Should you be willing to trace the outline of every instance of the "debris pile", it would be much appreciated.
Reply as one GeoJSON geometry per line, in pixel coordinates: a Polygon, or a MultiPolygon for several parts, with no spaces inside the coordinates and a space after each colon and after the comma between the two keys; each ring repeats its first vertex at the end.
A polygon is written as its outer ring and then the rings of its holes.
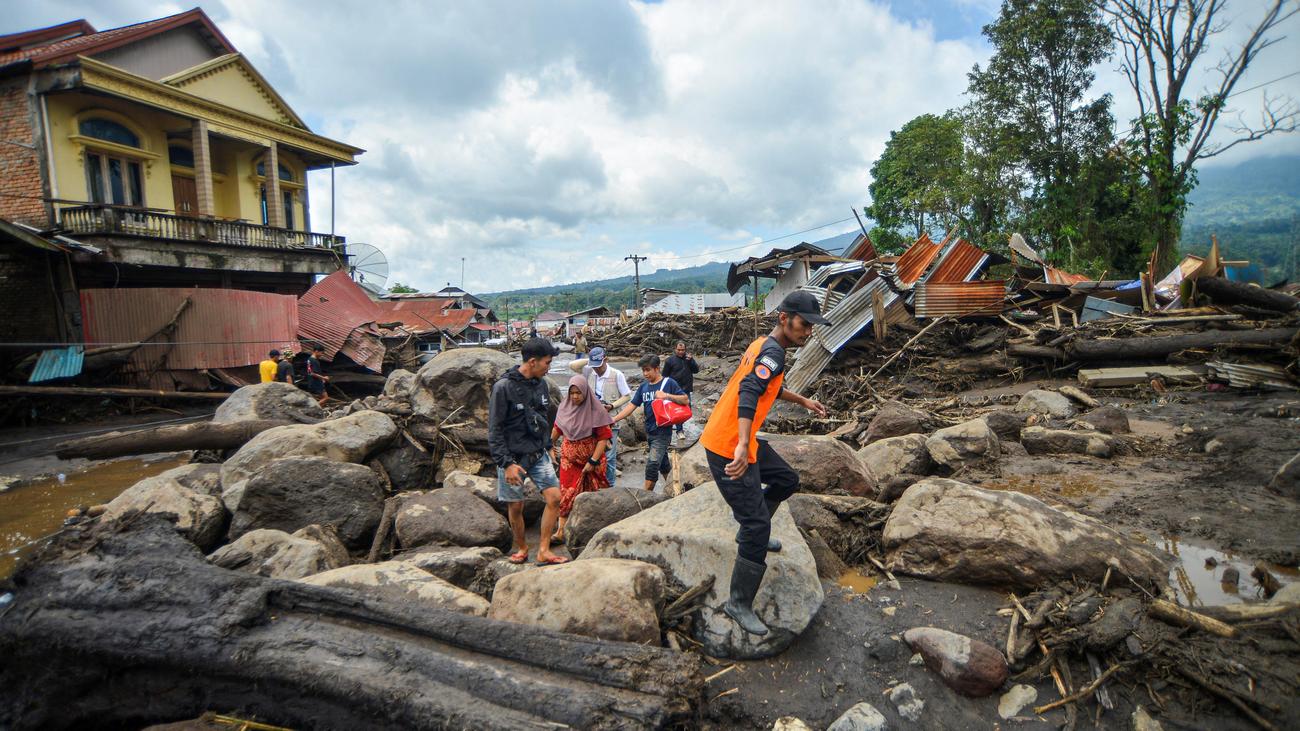
{"type": "Polygon", "coordinates": [[[601,345],[611,352],[626,355],[671,352],[677,341],[682,340],[688,343],[693,353],[721,356],[734,356],[744,351],[755,337],[771,330],[775,321],[773,316],[756,317],[753,311],[737,308],[730,308],[714,313],[699,315],[677,315],[662,313],[650,313],[592,339],[593,344],[601,345]]]}

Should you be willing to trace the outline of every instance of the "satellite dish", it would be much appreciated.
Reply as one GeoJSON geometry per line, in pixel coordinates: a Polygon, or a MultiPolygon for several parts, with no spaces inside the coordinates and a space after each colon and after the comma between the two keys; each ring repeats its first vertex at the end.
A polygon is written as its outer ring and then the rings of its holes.
{"type": "Polygon", "coordinates": [[[347,247],[349,274],[355,282],[382,289],[386,283],[389,271],[387,258],[383,252],[375,246],[364,243],[349,243],[347,247]]]}

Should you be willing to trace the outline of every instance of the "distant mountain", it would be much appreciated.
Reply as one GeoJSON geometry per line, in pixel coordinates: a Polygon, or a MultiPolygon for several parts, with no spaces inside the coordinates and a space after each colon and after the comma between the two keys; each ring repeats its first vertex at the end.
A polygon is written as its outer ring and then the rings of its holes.
{"type": "MultiPolygon", "coordinates": [[[[677,289],[664,283],[701,280],[711,283],[720,283],[720,289],[692,290],[696,291],[725,291],[725,280],[729,264],[725,262],[710,262],[705,264],[681,269],[663,269],[641,275],[642,287],[650,286],[668,289],[677,289]]],[[[489,293],[480,296],[487,298],[495,298],[502,295],[521,296],[553,294],[582,289],[611,289],[615,290],[633,286],[635,279],[633,274],[607,279],[489,293]]]]}
{"type": "Polygon", "coordinates": [[[1182,231],[1183,251],[1202,255],[1209,250],[1212,235],[1216,235],[1225,258],[1249,260],[1263,271],[1265,285],[1296,275],[1295,248],[1300,235],[1300,156],[1284,156],[1249,160],[1230,167],[1212,167],[1199,170],[1199,183],[1189,196],[1189,204],[1182,231]]]}

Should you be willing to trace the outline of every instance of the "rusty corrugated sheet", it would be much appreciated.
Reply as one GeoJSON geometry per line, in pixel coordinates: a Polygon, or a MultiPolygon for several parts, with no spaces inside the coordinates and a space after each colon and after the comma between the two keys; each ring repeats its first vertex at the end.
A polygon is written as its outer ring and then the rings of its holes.
{"type": "Polygon", "coordinates": [[[933,318],[946,315],[957,317],[969,315],[990,315],[1000,313],[1005,306],[1006,287],[1004,281],[946,282],[931,282],[916,285],[914,302],[916,317],[921,318],[933,318]]]}
{"type": "Polygon", "coordinates": [[[940,250],[940,245],[933,242],[927,234],[923,234],[898,260],[894,267],[894,275],[900,286],[908,287],[918,281],[940,250]]]}
{"type": "Polygon", "coordinates": [[[343,349],[354,329],[384,320],[384,309],[365,294],[364,290],[351,279],[345,271],[340,270],[324,278],[307,291],[298,301],[299,334],[302,339],[321,344],[327,360],[333,360],[339,351],[343,349]]]}
{"type": "Polygon", "coordinates": [[[878,253],[869,237],[865,234],[859,234],[843,254],[843,258],[854,259],[861,261],[872,261],[878,258],[878,253]]]}
{"type": "MultiPolygon", "coordinates": [[[[184,371],[245,366],[261,362],[271,348],[297,348],[298,317],[297,300],[293,296],[238,290],[202,288],[123,288],[81,290],[84,343],[88,349],[114,344],[139,342],[149,337],[151,342],[167,341],[175,345],[146,345],[135,351],[124,370],[137,382],[173,389],[177,378],[155,380],[152,375],[164,371],[184,371]],[[156,335],[180,310],[173,333],[156,335]]],[[[185,382],[199,382],[188,377],[185,382]]]]}
{"type": "Polygon", "coordinates": [[[969,281],[988,258],[988,253],[964,240],[959,239],[945,254],[926,281],[937,283],[964,282],[969,281]]]}
{"type": "Polygon", "coordinates": [[[1049,283],[1063,285],[1071,285],[1089,281],[1089,277],[1085,275],[1073,274],[1061,269],[1056,268],[1049,265],[1044,265],[1045,280],[1049,283]]]}

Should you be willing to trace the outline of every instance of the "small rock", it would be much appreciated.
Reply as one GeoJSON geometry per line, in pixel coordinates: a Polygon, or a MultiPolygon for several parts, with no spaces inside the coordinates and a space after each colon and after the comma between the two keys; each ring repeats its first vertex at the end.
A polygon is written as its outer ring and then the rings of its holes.
{"type": "Polygon", "coordinates": [[[1000,697],[998,707],[999,716],[1003,719],[1009,719],[1019,714],[1022,709],[1031,704],[1037,699],[1037,691],[1034,687],[1023,684],[1017,684],[1000,697]]]}
{"type": "Polygon", "coordinates": [[[1090,411],[1077,420],[1085,423],[1102,432],[1109,434],[1130,433],[1130,424],[1127,416],[1121,409],[1111,406],[1101,406],[1090,411]]]}
{"type": "Polygon", "coordinates": [[[1224,571],[1220,579],[1221,583],[1232,586],[1238,586],[1240,582],[1240,572],[1236,567],[1228,566],[1224,571]]]}
{"type": "Polygon", "coordinates": [[[926,441],[926,448],[935,464],[953,471],[970,462],[986,457],[1000,457],[1000,444],[998,438],[984,420],[976,419],[935,431],[926,441]]]}
{"type": "Polygon", "coordinates": [[[1135,709],[1131,716],[1131,725],[1132,731],[1163,731],[1163,726],[1148,714],[1143,707],[1139,705],[1135,709]]]}
{"type": "Polygon", "coordinates": [[[924,659],[922,655],[918,652],[913,654],[909,660],[909,665],[918,666],[924,665],[924,659]]]}
{"type": "Polygon", "coordinates": [[[882,613],[886,616],[891,617],[895,616],[897,608],[892,606],[888,606],[881,609],[882,613]]]}
{"type": "Polygon", "coordinates": [[[1073,403],[1064,395],[1051,391],[1036,389],[1025,393],[1015,407],[1016,411],[1025,411],[1050,416],[1054,418],[1068,418],[1074,415],[1076,411],[1073,403]]]}
{"type": "Polygon", "coordinates": [[[920,720],[924,707],[924,702],[916,693],[910,684],[903,683],[888,690],[886,695],[895,705],[900,716],[907,720],[915,723],[920,720]]]}
{"type": "Polygon", "coordinates": [[[906,643],[915,651],[922,655],[928,668],[939,675],[945,683],[958,692],[971,697],[984,697],[997,690],[1007,678],[1008,670],[1005,659],[1001,653],[990,645],[953,632],[931,627],[920,627],[907,630],[903,636],[906,643]]]}
{"type": "Polygon", "coordinates": [[[1285,585],[1270,598],[1269,602],[1275,604],[1284,604],[1288,603],[1295,604],[1300,604],[1300,582],[1285,585]]]}
{"type": "Polygon", "coordinates": [[[813,729],[800,719],[792,716],[786,716],[778,719],[774,724],[771,731],[813,731],[813,729]]]}
{"type": "Polygon", "coordinates": [[[885,718],[875,707],[868,703],[862,702],[855,705],[843,714],[827,728],[827,731],[884,731],[887,727],[887,722],[885,718]]]}

